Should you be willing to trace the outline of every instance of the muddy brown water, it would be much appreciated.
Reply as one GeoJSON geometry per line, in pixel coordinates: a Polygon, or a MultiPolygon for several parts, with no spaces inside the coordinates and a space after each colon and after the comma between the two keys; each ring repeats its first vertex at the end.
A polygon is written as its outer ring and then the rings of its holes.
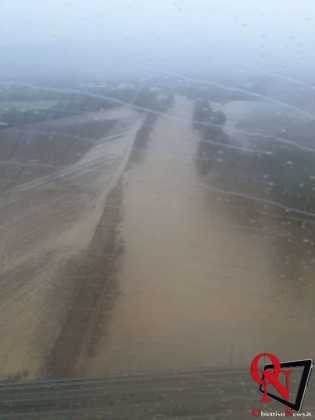
{"type": "MultiPolygon", "coordinates": [[[[58,172],[57,182],[47,177],[36,179],[14,189],[1,201],[1,272],[0,369],[2,377],[25,378],[44,376],[103,376],[119,373],[158,372],[175,369],[248,367],[253,356],[258,352],[273,351],[283,360],[312,357],[315,341],[312,332],[315,318],[314,297],[315,242],[312,234],[313,224],[309,222],[297,224],[293,214],[287,214],[276,207],[234,196],[228,192],[240,192],[241,185],[236,181],[232,191],[219,191],[212,188],[214,174],[199,176],[197,156],[199,136],[192,128],[193,102],[177,96],[173,109],[154,122],[150,138],[142,144],[143,149],[132,165],[126,165],[135,136],[142,124],[144,116],[120,110],[116,112],[127,132],[113,142],[102,142],[93,148],[78,162],[58,172]],[[119,179],[119,193],[112,204],[108,202],[107,194],[119,179]],[[105,235],[117,229],[117,248],[109,247],[105,235]],[[72,268],[63,275],[62,267],[72,268]],[[107,258],[112,261],[108,270],[107,258]]],[[[230,177],[229,167],[225,163],[223,154],[221,163],[226,177],[230,177]]],[[[234,125],[238,116],[227,113],[234,125]]]]}
{"type": "MultiPolygon", "coordinates": [[[[73,340],[60,338],[63,332],[67,332],[72,325],[73,313],[78,314],[71,306],[79,299],[74,295],[80,285],[81,278],[87,273],[92,261],[98,261],[98,255],[91,259],[89,249],[95,231],[104,212],[104,207],[109,192],[117,182],[124,167],[136,134],[142,123],[142,116],[126,107],[82,116],[83,121],[97,121],[107,126],[106,121],[116,120],[116,124],[110,132],[103,130],[102,136],[92,148],[80,159],[74,163],[51,171],[48,175],[36,176],[38,172],[32,173],[32,179],[27,179],[0,194],[0,283],[1,287],[0,302],[0,377],[21,378],[46,377],[47,369],[42,370],[46,363],[47,358],[59,361],[65,359],[67,354],[76,346],[81,330],[70,331],[75,336],[73,340]],[[65,348],[56,357],[54,350],[60,348],[59,342],[65,343],[65,348]],[[82,255],[88,255],[87,261],[83,260],[82,255]]],[[[60,374],[60,363],[56,363],[52,368],[54,376],[60,374]]],[[[78,120],[67,119],[63,124],[73,127],[78,120]]],[[[97,267],[93,266],[93,280],[96,284],[98,274],[97,267]]],[[[56,126],[62,134],[62,122],[57,121],[56,126]]],[[[50,122],[51,128],[55,127],[54,122],[50,122]]],[[[44,140],[50,141],[47,135],[44,140]]],[[[77,311],[83,311],[80,306],[77,311]]]]}
{"type": "Polygon", "coordinates": [[[315,317],[313,305],[315,293],[313,272],[314,244],[303,238],[304,233],[298,228],[290,227],[290,221],[275,208],[234,198],[209,189],[211,180],[200,177],[196,168],[197,133],[192,130],[193,103],[183,98],[177,98],[174,107],[167,116],[159,118],[154,128],[143,159],[125,173],[122,204],[123,218],[119,234],[125,245],[118,275],[118,287],[120,292],[113,309],[110,322],[96,352],[82,372],[94,376],[100,376],[110,373],[123,373],[207,367],[218,368],[247,367],[255,353],[266,351],[274,352],[282,359],[312,357],[315,339],[312,333],[315,317]]]}

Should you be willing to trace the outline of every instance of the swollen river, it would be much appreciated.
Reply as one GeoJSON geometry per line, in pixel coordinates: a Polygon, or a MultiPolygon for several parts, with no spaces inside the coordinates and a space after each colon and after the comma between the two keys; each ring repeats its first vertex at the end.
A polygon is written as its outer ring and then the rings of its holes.
{"type": "MultiPolygon", "coordinates": [[[[123,184],[123,216],[120,228],[124,249],[118,271],[118,287],[120,292],[113,307],[106,331],[88,365],[88,374],[100,376],[109,373],[125,373],[176,369],[248,367],[253,356],[259,352],[272,351],[282,359],[289,359],[310,357],[309,349],[314,348],[315,340],[312,330],[315,319],[313,304],[315,292],[312,269],[303,270],[303,264],[309,268],[314,255],[313,245],[303,239],[303,233],[292,231],[293,245],[287,245],[286,239],[289,228],[278,209],[237,197],[211,188],[211,175],[206,178],[199,175],[196,165],[198,134],[192,127],[193,102],[178,96],[173,108],[156,122],[142,160],[126,171],[123,184]],[[252,215],[242,217],[247,211],[252,215]]],[[[229,166],[223,169],[228,177],[229,166]]]]}

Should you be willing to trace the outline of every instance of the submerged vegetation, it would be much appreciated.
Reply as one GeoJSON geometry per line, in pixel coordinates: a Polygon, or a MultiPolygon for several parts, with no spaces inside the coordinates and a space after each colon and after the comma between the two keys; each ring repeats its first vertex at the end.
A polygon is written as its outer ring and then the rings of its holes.
{"type": "MultiPolygon", "coordinates": [[[[289,125],[296,130],[287,130],[286,136],[296,143],[280,142],[275,132],[273,137],[271,121],[265,120],[265,125],[269,131],[268,135],[246,135],[245,127],[252,132],[258,132],[252,115],[248,121],[251,126],[251,130],[246,126],[247,120],[242,122],[243,132],[228,131],[229,124],[212,125],[213,112],[209,101],[197,101],[195,105],[194,125],[198,133],[198,140],[196,166],[204,184],[209,190],[212,199],[219,200],[232,221],[232,228],[240,229],[245,235],[258,236],[260,241],[268,240],[272,264],[279,276],[282,288],[297,287],[301,293],[309,294],[311,300],[314,296],[313,290],[309,290],[314,269],[315,201],[315,152],[305,149],[300,138],[307,135],[303,130],[307,130],[308,124],[304,125],[300,120],[292,120],[289,125]],[[298,132],[299,126],[301,137],[292,135],[298,132]]],[[[277,120],[271,117],[274,123],[277,120]]]]}
{"type": "MultiPolygon", "coordinates": [[[[194,127],[199,130],[200,139],[198,147],[198,168],[202,174],[213,173],[216,177],[216,183],[219,188],[238,191],[243,194],[253,194],[263,200],[276,202],[289,210],[295,208],[298,212],[315,213],[315,152],[310,151],[294,145],[274,141],[272,134],[268,137],[253,136],[246,138],[245,132],[243,142],[226,134],[224,130],[224,116],[220,117],[220,123],[215,124],[216,114],[211,108],[209,101],[197,101],[195,106],[194,127]]],[[[303,127],[299,122],[290,121],[296,132],[298,125],[303,134],[303,127]]],[[[288,130],[287,138],[292,139],[292,133],[288,130]]],[[[265,120],[265,126],[269,124],[265,120]]]]}

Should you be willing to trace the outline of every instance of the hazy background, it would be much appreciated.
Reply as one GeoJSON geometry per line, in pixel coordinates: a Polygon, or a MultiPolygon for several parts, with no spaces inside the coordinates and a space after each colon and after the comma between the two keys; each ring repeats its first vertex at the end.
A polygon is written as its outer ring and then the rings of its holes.
{"type": "Polygon", "coordinates": [[[124,75],[145,75],[152,70],[157,72],[172,71],[207,76],[220,73],[237,74],[259,71],[278,72],[289,77],[309,79],[314,71],[314,29],[315,3],[311,0],[267,0],[263,1],[251,0],[177,0],[173,1],[123,0],[64,1],[60,0],[2,0],[0,7],[0,43],[1,53],[0,78],[37,76],[78,77],[109,77],[124,75]]]}

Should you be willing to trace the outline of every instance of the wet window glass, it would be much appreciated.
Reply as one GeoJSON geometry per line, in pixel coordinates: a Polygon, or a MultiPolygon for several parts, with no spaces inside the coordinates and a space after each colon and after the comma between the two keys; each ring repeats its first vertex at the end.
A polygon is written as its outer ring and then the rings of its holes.
{"type": "MultiPolygon", "coordinates": [[[[90,418],[176,418],[243,418],[260,402],[248,370],[255,354],[269,351],[284,361],[312,358],[315,347],[314,325],[315,321],[315,94],[314,32],[315,5],[313,1],[187,0],[162,1],[126,0],[28,1],[2,0],[0,11],[0,418],[64,415],[68,419],[81,419],[89,409],[90,418]]],[[[308,403],[315,413],[314,399],[308,394],[308,403]]]]}

